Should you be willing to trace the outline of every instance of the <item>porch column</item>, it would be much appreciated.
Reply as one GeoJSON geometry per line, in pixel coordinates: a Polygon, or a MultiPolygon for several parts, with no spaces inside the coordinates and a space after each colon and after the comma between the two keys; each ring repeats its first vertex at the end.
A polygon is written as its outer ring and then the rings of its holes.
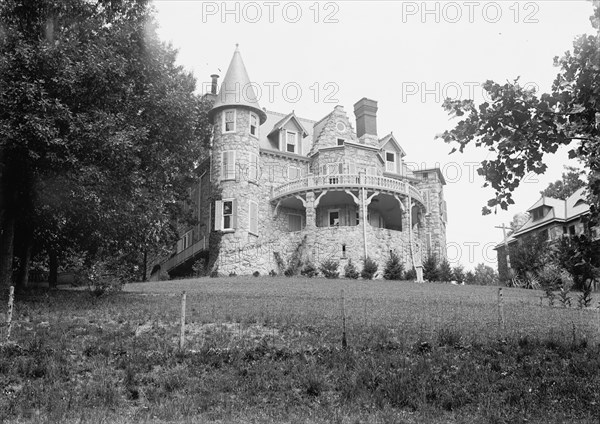
{"type": "Polygon", "coordinates": [[[306,212],[306,229],[314,229],[316,226],[316,212],[315,197],[314,192],[307,192],[306,195],[306,202],[305,206],[306,212]]]}

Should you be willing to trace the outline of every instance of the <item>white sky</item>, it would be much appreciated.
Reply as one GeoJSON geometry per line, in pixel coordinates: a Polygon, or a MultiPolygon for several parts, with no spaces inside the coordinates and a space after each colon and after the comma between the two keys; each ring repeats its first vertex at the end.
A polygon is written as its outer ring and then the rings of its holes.
{"type": "Polygon", "coordinates": [[[520,76],[520,82],[535,84],[542,91],[549,91],[557,70],[553,65],[553,58],[572,48],[576,35],[593,32],[589,19],[593,5],[586,1],[500,1],[414,2],[377,1],[295,2],[283,1],[231,2],[155,0],[160,36],[179,50],[179,63],[196,76],[199,90],[204,92],[213,72],[224,76],[237,42],[252,81],[263,88],[259,102],[262,107],[284,113],[294,111],[301,117],[318,120],[341,103],[353,123],[353,104],[364,96],[378,101],[378,130],[380,138],[392,131],[407,153],[405,160],[419,167],[441,166],[448,183],[445,189],[449,219],[447,230],[449,260],[471,269],[481,261],[496,268],[496,254],[490,246],[502,240],[502,231],[493,227],[510,221],[515,213],[525,210],[539,198],[539,192],[562,175],[564,165],[578,165],[568,159],[566,148],[547,158],[549,169],[545,175],[530,177],[513,195],[516,202],[509,210],[486,216],[481,216],[481,208],[493,194],[491,188],[483,188],[483,179],[475,174],[476,164],[487,157],[487,151],[472,148],[463,154],[447,155],[452,148],[434,137],[459,122],[448,118],[441,106],[444,97],[482,99],[480,84],[489,78],[502,83],[520,76]]]}

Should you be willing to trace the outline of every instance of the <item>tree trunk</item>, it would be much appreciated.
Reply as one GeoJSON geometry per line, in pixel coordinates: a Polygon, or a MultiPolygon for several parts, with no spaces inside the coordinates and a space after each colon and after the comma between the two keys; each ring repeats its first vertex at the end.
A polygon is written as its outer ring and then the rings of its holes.
{"type": "Polygon", "coordinates": [[[0,226],[0,297],[5,298],[8,294],[9,287],[12,285],[13,263],[13,259],[15,220],[8,210],[4,210],[4,219],[0,226]]]}
{"type": "Polygon", "coordinates": [[[20,259],[19,270],[17,279],[16,283],[16,287],[21,290],[28,288],[29,284],[29,270],[31,262],[31,256],[33,248],[33,236],[32,232],[28,228],[25,232],[25,240],[23,240],[23,246],[20,255],[20,259]]]}
{"type": "Polygon", "coordinates": [[[143,257],[142,274],[142,281],[145,282],[147,281],[147,249],[144,249],[143,257]]]}
{"type": "Polygon", "coordinates": [[[56,252],[52,249],[48,250],[49,260],[49,273],[48,280],[50,288],[57,288],[58,264],[58,256],[56,252]]]}

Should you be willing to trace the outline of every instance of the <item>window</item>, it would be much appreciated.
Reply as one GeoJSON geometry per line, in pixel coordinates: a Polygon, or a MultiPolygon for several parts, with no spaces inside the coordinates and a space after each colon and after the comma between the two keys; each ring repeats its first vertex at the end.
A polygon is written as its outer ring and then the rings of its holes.
{"type": "Polygon", "coordinates": [[[296,153],[297,147],[297,134],[296,132],[288,131],[286,129],[286,151],[292,153],[296,153]]]}
{"type": "Polygon", "coordinates": [[[342,258],[346,258],[346,245],[344,244],[342,244],[342,258]]]}
{"type": "Polygon", "coordinates": [[[215,202],[215,224],[214,229],[218,231],[234,231],[237,225],[237,201],[234,199],[226,199],[224,200],[215,202]]]}
{"type": "Polygon", "coordinates": [[[223,204],[223,229],[232,229],[233,227],[233,201],[224,201],[223,204]]]}
{"type": "Polygon", "coordinates": [[[184,250],[188,248],[192,245],[193,230],[190,230],[184,234],[182,238],[178,241],[177,246],[177,253],[179,253],[184,250]]]}
{"type": "Polygon", "coordinates": [[[343,146],[345,142],[346,141],[342,138],[338,138],[337,141],[337,145],[339,146],[343,146]]]}
{"type": "Polygon", "coordinates": [[[356,225],[359,225],[359,219],[360,221],[359,216],[359,212],[357,209],[356,216],[356,225]]]}
{"type": "Polygon", "coordinates": [[[288,168],[288,177],[290,181],[293,181],[301,178],[301,168],[291,165],[288,168]]]}
{"type": "Polygon", "coordinates": [[[254,136],[258,136],[258,117],[254,114],[251,113],[250,116],[250,134],[254,136]]]}
{"type": "Polygon", "coordinates": [[[569,234],[571,235],[575,235],[576,233],[575,225],[571,225],[570,227],[569,225],[569,234]]]}
{"type": "Polygon", "coordinates": [[[259,156],[254,153],[249,153],[248,172],[248,180],[254,182],[258,181],[259,161],[259,156]]]}
{"type": "Polygon", "coordinates": [[[236,115],[236,111],[234,110],[226,110],[223,115],[224,122],[223,131],[224,132],[235,132],[236,120],[235,122],[236,115]]]}
{"type": "Polygon", "coordinates": [[[329,218],[329,226],[338,226],[340,225],[339,214],[339,209],[335,209],[337,210],[329,210],[328,214],[329,218]]]}
{"type": "Polygon", "coordinates": [[[236,179],[236,174],[235,151],[224,151],[222,154],[221,180],[236,179]]]}
{"type": "Polygon", "coordinates": [[[377,168],[375,167],[367,167],[366,170],[366,174],[369,175],[377,175],[377,168]]]}
{"type": "Polygon", "coordinates": [[[249,232],[255,235],[258,235],[258,205],[255,201],[250,201],[249,204],[249,232]]]}
{"type": "Polygon", "coordinates": [[[396,167],[396,156],[394,152],[386,152],[386,171],[389,172],[396,172],[397,168],[396,167]]]}
{"type": "Polygon", "coordinates": [[[422,179],[424,180],[428,180],[429,178],[429,176],[427,172],[426,172],[422,174],[422,179]]]}
{"type": "Polygon", "coordinates": [[[302,219],[301,215],[293,214],[288,214],[288,228],[290,232],[292,232],[301,231],[302,227],[302,219]]]}
{"type": "Polygon", "coordinates": [[[542,218],[543,216],[543,208],[541,207],[532,211],[533,219],[533,220],[537,220],[542,218]]]}

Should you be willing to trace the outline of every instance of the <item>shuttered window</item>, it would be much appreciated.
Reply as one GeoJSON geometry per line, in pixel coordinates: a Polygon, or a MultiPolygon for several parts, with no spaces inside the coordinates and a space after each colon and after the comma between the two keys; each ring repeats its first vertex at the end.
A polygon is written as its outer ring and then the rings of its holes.
{"type": "Polygon", "coordinates": [[[254,182],[258,181],[259,171],[259,156],[254,153],[249,153],[248,168],[248,180],[254,182]]]}
{"type": "Polygon", "coordinates": [[[258,205],[255,201],[250,201],[249,204],[249,232],[255,235],[258,235],[258,205]]]}
{"type": "Polygon", "coordinates": [[[218,231],[227,230],[234,230],[237,226],[237,201],[234,199],[228,199],[226,200],[216,201],[215,206],[215,225],[214,229],[218,231]]]}
{"type": "Polygon", "coordinates": [[[223,180],[236,179],[236,162],[235,164],[236,156],[236,151],[223,151],[222,156],[221,179],[223,180]]]}

